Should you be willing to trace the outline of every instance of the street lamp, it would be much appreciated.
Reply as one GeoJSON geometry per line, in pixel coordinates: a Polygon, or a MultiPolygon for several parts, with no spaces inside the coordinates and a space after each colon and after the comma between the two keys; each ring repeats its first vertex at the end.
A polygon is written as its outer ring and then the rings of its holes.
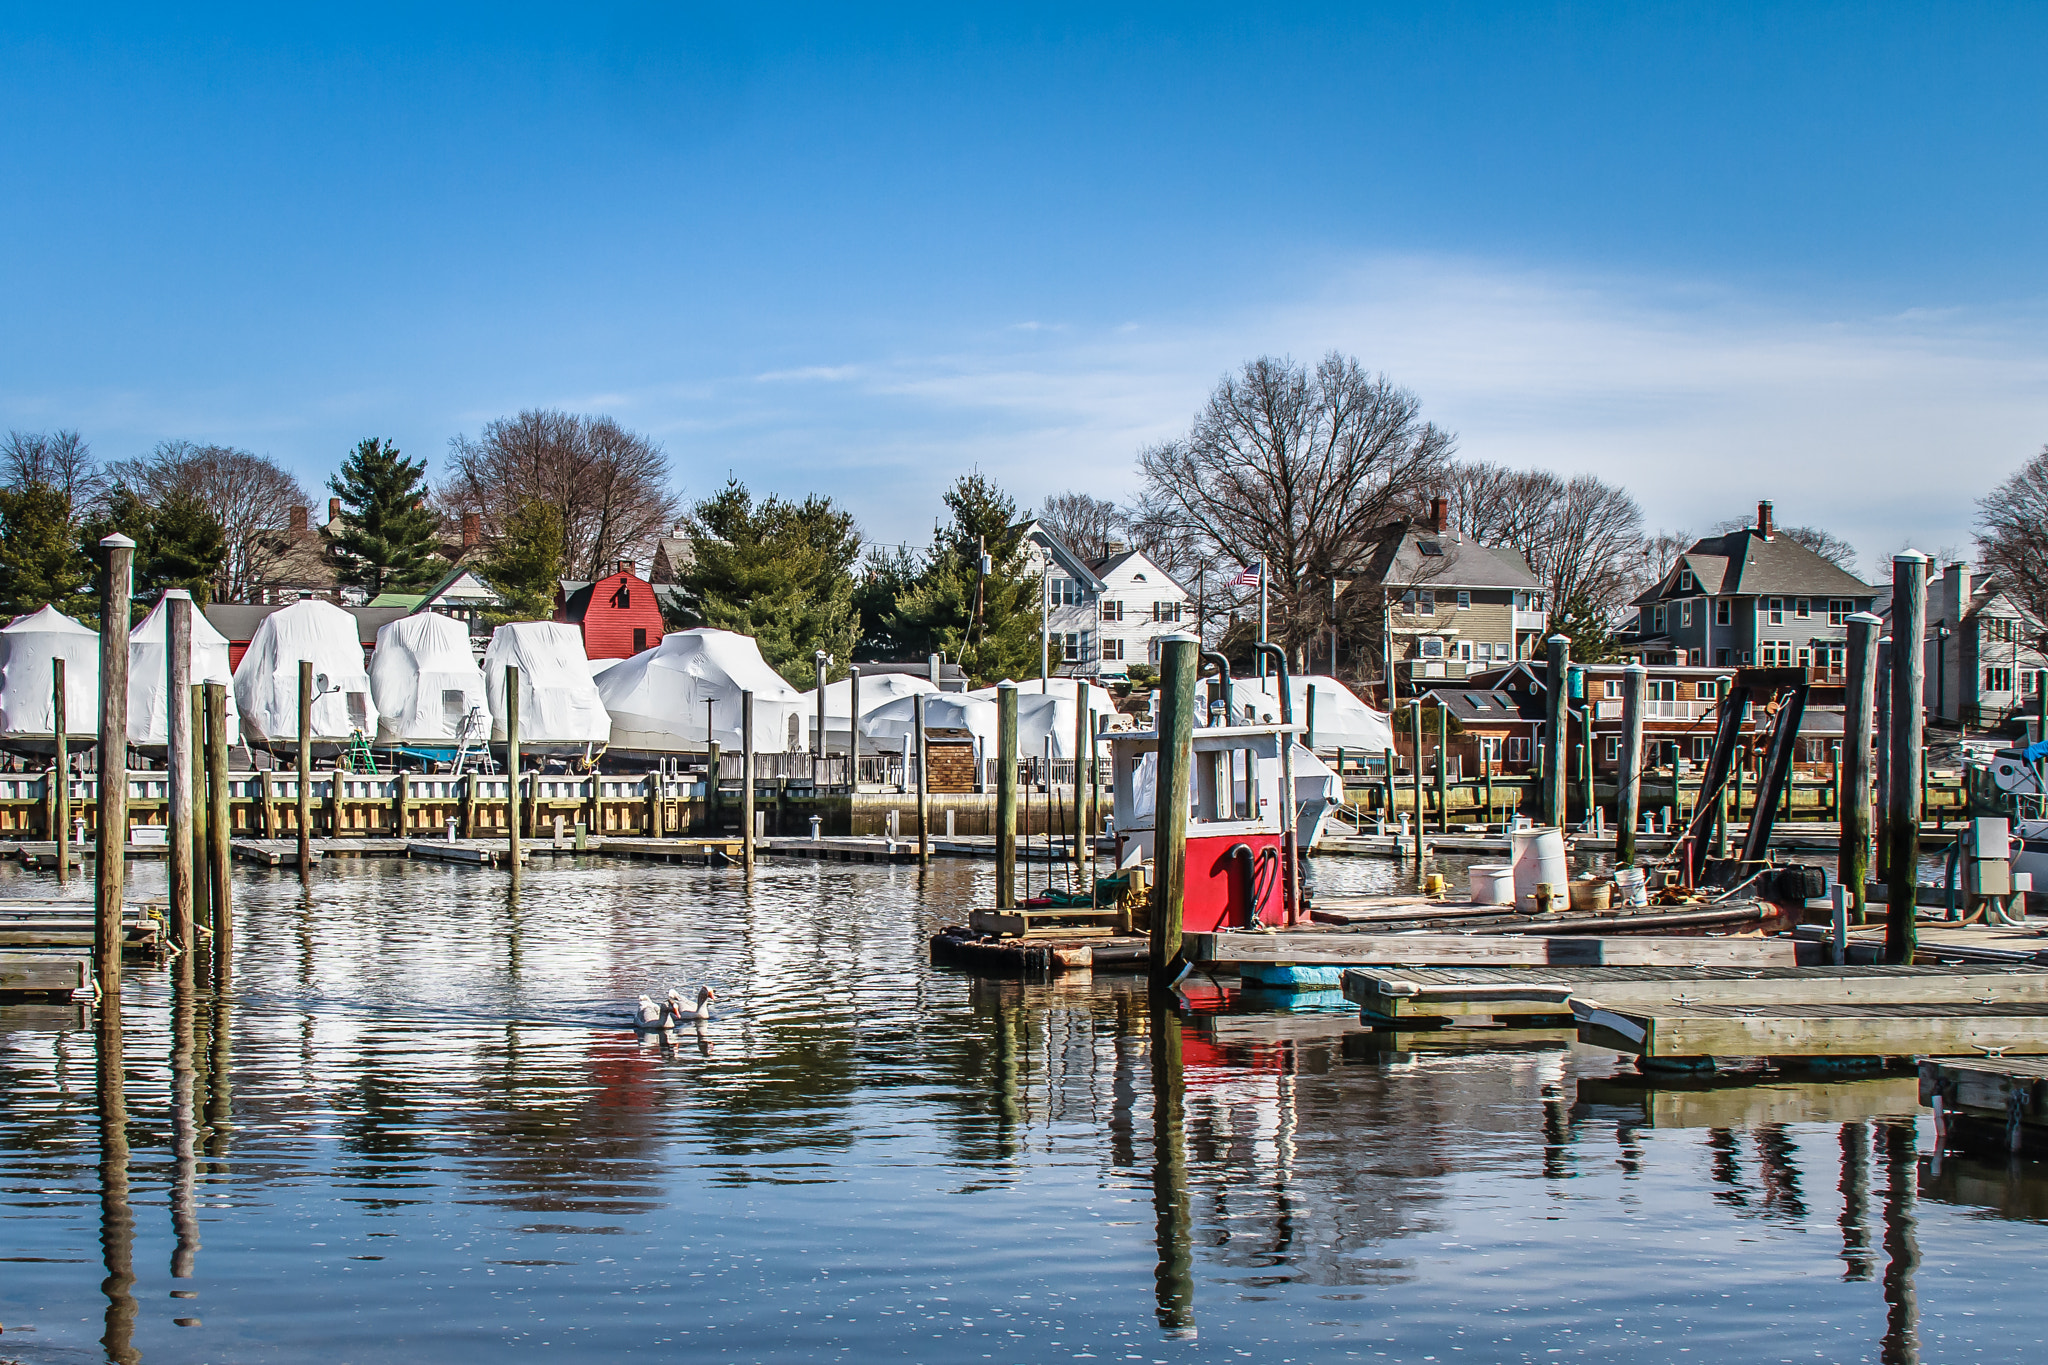
{"type": "Polygon", "coordinates": [[[1945,693],[1946,670],[1945,665],[1945,645],[1953,632],[1945,623],[1937,624],[1934,633],[1937,645],[1937,701],[1936,714],[1938,718],[1946,720],[1945,693]]]}

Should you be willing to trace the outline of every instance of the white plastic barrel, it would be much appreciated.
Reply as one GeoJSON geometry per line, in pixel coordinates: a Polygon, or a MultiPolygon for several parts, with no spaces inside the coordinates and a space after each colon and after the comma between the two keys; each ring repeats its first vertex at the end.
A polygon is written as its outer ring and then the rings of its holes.
{"type": "Polygon", "coordinates": [[[1533,827],[1511,833],[1514,900],[1519,910],[1532,913],[1536,911],[1535,890],[1539,884],[1549,884],[1561,899],[1566,893],[1569,876],[1562,831],[1555,827],[1533,827]]]}
{"type": "Polygon", "coordinates": [[[1511,865],[1473,865],[1468,870],[1469,897],[1472,902],[1483,905],[1509,905],[1515,901],[1514,873],[1511,865]]]}

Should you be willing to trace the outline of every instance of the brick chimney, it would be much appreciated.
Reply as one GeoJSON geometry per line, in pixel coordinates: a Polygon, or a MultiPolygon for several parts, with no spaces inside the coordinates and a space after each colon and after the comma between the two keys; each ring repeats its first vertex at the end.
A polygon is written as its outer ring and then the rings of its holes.
{"type": "Polygon", "coordinates": [[[1757,521],[1757,529],[1762,538],[1768,541],[1772,539],[1774,532],[1772,503],[1766,499],[1758,502],[1757,521]]]}
{"type": "Polygon", "coordinates": [[[616,572],[624,575],[634,573],[634,563],[631,559],[621,558],[616,563],[616,572]]]}
{"type": "Polygon", "coordinates": [[[1937,603],[1936,616],[1954,628],[1959,626],[1963,615],[1969,609],[1973,588],[1973,574],[1971,566],[1965,562],[1955,562],[1945,568],[1943,589],[1937,603]]]}
{"type": "Polygon", "coordinates": [[[290,510],[289,521],[289,530],[295,533],[301,533],[309,531],[309,509],[304,506],[296,506],[290,510]]]}
{"type": "Polygon", "coordinates": [[[341,516],[341,500],[337,497],[331,497],[328,504],[329,524],[337,523],[341,516]]]}
{"type": "Polygon", "coordinates": [[[1432,499],[1430,511],[1430,524],[1433,531],[1440,535],[1444,533],[1447,524],[1448,508],[1448,498],[1439,496],[1432,499]]]}
{"type": "Polygon", "coordinates": [[[461,547],[466,550],[473,548],[481,542],[481,524],[480,513],[462,513],[461,520],[461,547]]]}

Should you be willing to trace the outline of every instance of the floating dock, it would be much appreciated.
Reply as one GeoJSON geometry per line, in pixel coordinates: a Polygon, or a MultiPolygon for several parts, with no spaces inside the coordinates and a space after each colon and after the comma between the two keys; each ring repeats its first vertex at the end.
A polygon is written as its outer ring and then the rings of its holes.
{"type": "Polygon", "coordinates": [[[1979,1055],[1997,1052],[2048,1054],[2048,1002],[2009,1002],[1918,1004],[1826,1004],[1777,1002],[1754,1005],[1670,1004],[1611,1009],[1598,1002],[1573,999],[1581,1042],[1635,1054],[1646,1061],[1704,1065],[1717,1057],[1809,1058],[1876,1058],[1979,1055]]]}
{"type": "MultiPolygon", "coordinates": [[[[94,947],[96,926],[94,906],[91,900],[31,901],[0,900],[0,949],[34,950],[39,949],[90,950],[94,947]]],[[[130,904],[123,909],[124,952],[134,954],[153,954],[163,950],[165,925],[152,906],[130,904]]]]}
{"type": "Polygon", "coordinates": [[[89,968],[90,954],[71,952],[0,950],[0,1003],[31,1002],[65,1004],[91,996],[93,987],[89,968]]]}
{"type": "Polygon", "coordinates": [[[1574,1119],[1608,1117],[1646,1127],[1745,1130],[1786,1123],[1840,1123],[1895,1116],[1912,1116],[1918,1112],[1917,1084],[1910,1073],[1827,1080],[1789,1078],[1779,1071],[1758,1070],[1701,1077],[1629,1073],[1603,1078],[1582,1078],[1578,1083],[1574,1119]]]}
{"type": "Polygon", "coordinates": [[[1569,965],[1795,967],[1797,946],[1791,939],[1754,937],[1681,937],[1650,935],[1563,935],[1387,933],[1301,930],[1297,931],[1192,933],[1184,937],[1184,951],[1191,962],[1224,967],[1240,963],[1269,963],[1314,966],[1542,966],[1569,965]]]}
{"type": "Polygon", "coordinates": [[[1938,1140],[1946,1146],[1951,1139],[1961,1145],[1989,1146],[2011,1152],[2048,1150],[2048,1060],[1975,1058],[1925,1059],[1919,1064],[1919,1102],[1935,1110],[1938,1140]]]}

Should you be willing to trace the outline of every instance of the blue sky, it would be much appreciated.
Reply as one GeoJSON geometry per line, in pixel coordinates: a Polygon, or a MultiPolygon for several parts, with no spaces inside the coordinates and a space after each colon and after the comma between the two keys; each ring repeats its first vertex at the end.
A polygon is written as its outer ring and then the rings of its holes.
{"type": "Polygon", "coordinates": [[[1636,490],[1654,526],[1701,528],[1772,496],[1784,521],[1831,524],[1876,561],[1909,541],[1929,550],[1968,545],[1973,499],[2048,441],[2043,52],[2048,10],[1949,5],[1380,5],[1140,9],[539,7],[215,11],[1,8],[0,275],[11,325],[0,336],[0,426],[80,428],[103,456],[129,456],[168,436],[223,441],[271,453],[315,488],[355,439],[376,433],[439,461],[449,436],[528,405],[608,412],[663,441],[687,495],[737,474],[759,489],[840,497],[876,539],[923,538],[949,479],[978,464],[1028,502],[1069,486],[1125,494],[1137,448],[1180,431],[1219,375],[1250,356],[1345,350],[1411,388],[1469,456],[1599,473],[1636,490]]]}

